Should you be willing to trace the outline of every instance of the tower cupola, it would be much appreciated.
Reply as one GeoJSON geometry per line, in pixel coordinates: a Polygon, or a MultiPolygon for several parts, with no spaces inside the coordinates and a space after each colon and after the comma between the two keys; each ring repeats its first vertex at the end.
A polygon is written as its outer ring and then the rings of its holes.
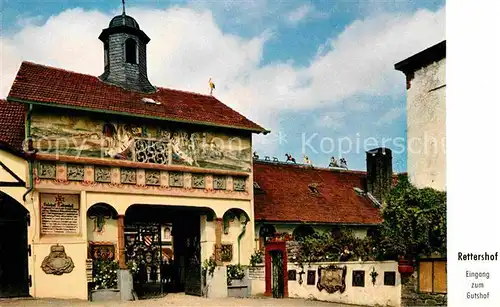
{"type": "Polygon", "coordinates": [[[132,17],[125,14],[125,7],[123,4],[123,14],[113,17],[110,22],[108,28],[104,29],[98,38],[104,43],[104,72],[99,78],[104,82],[122,87],[131,90],[149,93],[156,90],[148,79],[147,72],[147,57],[146,46],[150,39],[140,28],[138,22],[132,17]]]}

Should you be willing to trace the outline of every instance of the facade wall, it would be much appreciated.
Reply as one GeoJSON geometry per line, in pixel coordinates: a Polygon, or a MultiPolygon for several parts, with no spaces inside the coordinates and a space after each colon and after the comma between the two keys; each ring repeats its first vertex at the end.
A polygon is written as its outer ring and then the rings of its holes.
{"type": "MultiPolygon", "coordinates": [[[[392,261],[378,262],[340,262],[318,263],[304,264],[303,268],[296,264],[289,263],[287,270],[296,270],[296,280],[288,280],[288,295],[292,298],[302,298],[346,304],[374,306],[374,305],[387,306],[401,306],[401,278],[398,272],[398,267],[397,263],[392,261]],[[347,266],[347,271],[345,279],[346,288],[343,293],[337,292],[329,293],[325,290],[319,291],[317,286],[318,280],[318,268],[327,266],[332,264],[341,267],[347,266]],[[352,285],[353,277],[353,271],[365,271],[364,287],[355,287],[352,285]],[[396,277],[394,286],[384,285],[384,272],[395,272],[396,277]],[[315,279],[313,285],[308,285],[307,280],[307,271],[315,271],[315,279]],[[377,278],[374,285],[370,274],[374,269],[378,274],[377,278]],[[302,283],[299,282],[299,272],[305,272],[302,276],[302,283]]],[[[265,290],[265,280],[253,272],[250,277],[252,295],[262,295],[265,290]]],[[[263,264],[254,268],[250,268],[251,271],[263,270],[263,264]]]]}
{"type": "MultiPolygon", "coordinates": [[[[242,264],[248,264],[253,248],[254,231],[253,206],[250,192],[231,191],[233,187],[232,179],[228,175],[228,190],[217,193],[208,193],[208,189],[194,189],[190,186],[183,188],[166,187],[162,190],[156,187],[147,190],[145,186],[139,186],[128,184],[120,184],[118,174],[118,181],[105,184],[92,182],[94,177],[90,178],[87,173],[93,166],[85,165],[86,176],[84,181],[72,181],[67,179],[67,164],[57,162],[54,179],[43,179],[38,177],[39,168],[36,164],[33,169],[35,189],[23,203],[22,197],[27,189],[23,187],[6,187],[1,190],[23,204],[30,212],[31,222],[28,232],[28,244],[32,244],[32,254],[28,261],[29,273],[33,279],[29,294],[38,298],[73,298],[86,300],[88,296],[86,269],[86,260],[88,256],[88,241],[111,242],[117,247],[118,237],[117,221],[112,219],[106,221],[105,231],[101,234],[94,232],[94,221],[87,217],[87,210],[96,203],[107,203],[123,216],[130,206],[136,204],[167,206],[203,207],[212,209],[218,218],[222,218],[229,209],[238,209],[244,211],[250,219],[240,243],[240,259],[242,264]],[[41,234],[41,224],[40,193],[68,194],[77,195],[80,201],[79,216],[80,224],[77,234],[65,235],[53,235],[41,234]],[[60,275],[46,274],[40,267],[54,245],[63,246],[66,254],[74,264],[73,271],[60,275]]],[[[200,218],[201,234],[201,262],[209,258],[214,252],[216,222],[203,214],[200,218]]],[[[0,150],[2,162],[6,164],[22,179],[29,182],[27,161],[0,150]]],[[[233,259],[225,264],[238,263],[238,248],[237,239],[242,231],[242,224],[236,219],[229,223],[229,232],[222,235],[222,242],[233,244],[233,259]]],[[[1,180],[11,181],[5,172],[0,172],[1,180]]],[[[247,191],[251,185],[247,177],[247,191]]],[[[121,168],[116,168],[115,173],[119,174],[121,168]]],[[[137,170],[138,175],[142,170],[137,170]]]]}
{"type": "Polygon", "coordinates": [[[411,81],[411,85],[407,92],[407,132],[408,148],[407,152],[408,166],[407,165],[409,179],[414,185],[420,188],[429,187],[439,190],[446,190],[446,91],[446,58],[416,71],[414,77],[411,81]]]}

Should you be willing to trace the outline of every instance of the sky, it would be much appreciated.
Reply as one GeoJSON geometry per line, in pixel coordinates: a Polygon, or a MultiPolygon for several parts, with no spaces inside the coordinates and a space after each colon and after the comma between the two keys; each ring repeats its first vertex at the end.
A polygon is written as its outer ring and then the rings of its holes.
{"type": "MultiPolygon", "coordinates": [[[[393,171],[406,172],[406,115],[405,76],[394,68],[394,64],[445,39],[445,2],[440,0],[360,0],[316,1],[270,0],[168,1],[126,0],[126,14],[134,17],[151,40],[148,46],[148,75],[153,85],[209,94],[208,79],[212,78],[217,87],[213,96],[272,132],[267,135],[253,135],[253,148],[261,158],[268,156],[284,160],[288,152],[301,163],[306,154],[315,166],[326,167],[331,157],[345,157],[350,169],[366,170],[366,150],[382,146],[393,149],[393,171]]],[[[121,0],[0,0],[0,98],[5,98],[22,61],[28,61],[98,76],[104,71],[103,46],[98,37],[114,15],[121,14],[121,0]]]]}

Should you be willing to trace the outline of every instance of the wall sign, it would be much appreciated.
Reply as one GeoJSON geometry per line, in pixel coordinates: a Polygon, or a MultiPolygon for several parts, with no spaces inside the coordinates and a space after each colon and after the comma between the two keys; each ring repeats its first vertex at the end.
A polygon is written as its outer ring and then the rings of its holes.
{"type": "Polygon", "coordinates": [[[74,194],[50,194],[40,193],[41,219],[41,235],[59,235],[78,234],[80,227],[80,195],[74,194]]]}
{"type": "Polygon", "coordinates": [[[261,266],[257,267],[249,267],[249,274],[248,278],[252,280],[265,280],[265,270],[264,266],[261,266]]]}

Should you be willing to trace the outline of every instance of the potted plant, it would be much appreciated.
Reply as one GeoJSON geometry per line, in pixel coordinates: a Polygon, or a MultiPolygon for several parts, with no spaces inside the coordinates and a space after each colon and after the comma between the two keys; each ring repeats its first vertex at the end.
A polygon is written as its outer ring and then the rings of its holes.
{"type": "Polygon", "coordinates": [[[119,268],[119,264],[115,261],[109,260],[96,260],[94,263],[94,284],[93,289],[91,292],[91,301],[112,300],[120,300],[120,293],[117,287],[117,272],[119,268]]]}
{"type": "Polygon", "coordinates": [[[414,268],[412,262],[413,261],[408,260],[404,257],[400,257],[398,261],[398,270],[400,274],[412,274],[414,270],[414,268]]]}
{"type": "Polygon", "coordinates": [[[227,274],[228,296],[231,297],[248,297],[248,286],[244,280],[245,274],[245,269],[239,264],[235,265],[227,265],[227,274]]]}
{"type": "Polygon", "coordinates": [[[258,264],[264,263],[263,262],[263,260],[264,254],[262,250],[255,250],[255,251],[251,256],[250,260],[250,264],[253,268],[254,267],[258,264]]]}

